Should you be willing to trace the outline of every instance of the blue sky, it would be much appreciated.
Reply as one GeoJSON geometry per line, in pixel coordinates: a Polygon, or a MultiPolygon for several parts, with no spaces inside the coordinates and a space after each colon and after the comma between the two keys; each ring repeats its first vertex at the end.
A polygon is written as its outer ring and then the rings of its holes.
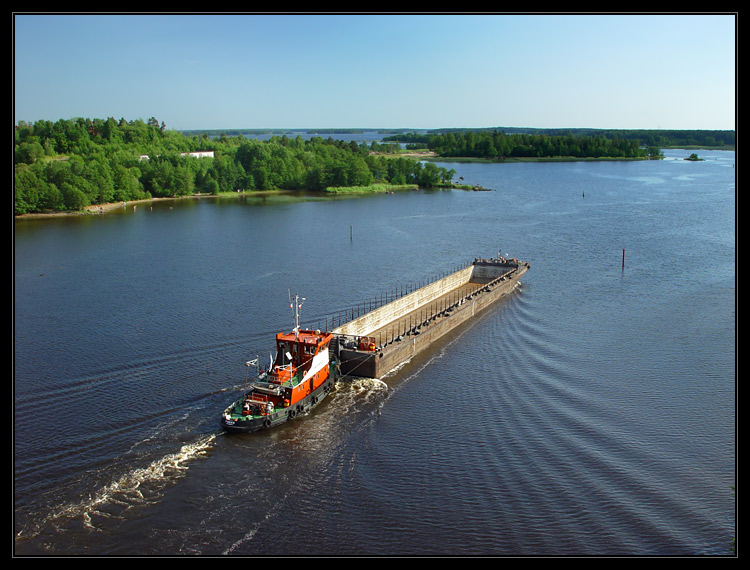
{"type": "Polygon", "coordinates": [[[155,117],[172,129],[266,128],[324,128],[557,127],[660,129],[734,129],[736,108],[736,43],[734,15],[137,15],[58,15],[14,14],[15,119],[29,121],[79,117],[140,119],[155,117]]]}

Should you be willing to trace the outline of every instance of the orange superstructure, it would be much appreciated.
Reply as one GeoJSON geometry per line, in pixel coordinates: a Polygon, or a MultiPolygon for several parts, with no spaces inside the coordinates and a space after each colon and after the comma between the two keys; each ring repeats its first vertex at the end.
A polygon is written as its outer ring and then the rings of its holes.
{"type": "Polygon", "coordinates": [[[293,405],[311,394],[326,382],[329,377],[329,359],[328,348],[334,335],[325,332],[306,330],[290,333],[280,333],[276,335],[276,342],[277,354],[276,359],[268,375],[268,382],[284,388],[284,405],[293,405]]]}
{"type": "MultiPolygon", "coordinates": [[[[334,337],[332,333],[315,330],[304,330],[299,328],[299,299],[295,297],[295,328],[289,333],[276,334],[276,356],[272,360],[268,370],[259,370],[257,376],[241,399],[235,401],[225,410],[220,423],[225,430],[231,432],[249,432],[272,426],[293,418],[317,405],[329,392],[336,380],[336,363],[331,360],[330,345],[334,337]]],[[[246,365],[257,365],[257,359],[246,365]]]]}

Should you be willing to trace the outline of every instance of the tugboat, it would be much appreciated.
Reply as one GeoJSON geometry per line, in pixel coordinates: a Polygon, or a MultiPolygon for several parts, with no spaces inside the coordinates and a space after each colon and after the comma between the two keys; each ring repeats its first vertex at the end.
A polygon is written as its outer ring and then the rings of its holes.
{"type": "MultiPolygon", "coordinates": [[[[330,345],[335,335],[328,332],[300,329],[299,322],[300,297],[295,295],[293,302],[295,317],[295,328],[289,333],[276,334],[276,355],[267,371],[258,370],[257,376],[247,387],[242,397],[225,409],[220,421],[221,428],[230,433],[246,433],[273,427],[295,418],[319,404],[332,389],[337,379],[337,364],[331,359],[330,345]]],[[[246,364],[248,366],[257,365],[257,359],[246,364]]]]}

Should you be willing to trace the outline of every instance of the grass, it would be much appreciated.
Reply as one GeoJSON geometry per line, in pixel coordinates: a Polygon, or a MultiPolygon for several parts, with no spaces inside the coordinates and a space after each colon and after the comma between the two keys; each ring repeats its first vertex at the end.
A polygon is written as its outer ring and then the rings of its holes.
{"type": "Polygon", "coordinates": [[[343,194],[381,193],[385,193],[408,190],[417,190],[418,186],[414,184],[402,185],[376,184],[366,186],[344,187],[327,187],[325,191],[328,193],[343,194]]]}

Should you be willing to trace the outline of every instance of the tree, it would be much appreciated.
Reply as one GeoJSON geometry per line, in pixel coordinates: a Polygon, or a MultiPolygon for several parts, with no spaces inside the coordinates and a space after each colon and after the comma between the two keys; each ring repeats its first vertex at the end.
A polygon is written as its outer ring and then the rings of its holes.
{"type": "Polygon", "coordinates": [[[219,183],[212,177],[210,173],[208,173],[201,179],[200,184],[196,184],[196,189],[202,193],[211,194],[215,194],[219,193],[220,189],[219,183]]]}
{"type": "Polygon", "coordinates": [[[181,165],[173,169],[169,181],[169,185],[173,196],[184,196],[192,194],[194,192],[195,184],[195,176],[187,166],[181,165]]]}
{"type": "Polygon", "coordinates": [[[39,196],[38,211],[53,210],[61,210],[65,209],[65,205],[63,195],[62,193],[56,185],[52,183],[46,183],[41,189],[39,196]]]}
{"type": "Polygon", "coordinates": [[[136,167],[128,168],[123,165],[116,165],[113,174],[113,180],[114,192],[113,199],[116,201],[126,201],[141,198],[143,193],[142,186],[139,180],[140,172],[136,167]]]}
{"type": "Polygon", "coordinates": [[[83,175],[88,182],[93,193],[90,198],[93,203],[103,204],[113,201],[115,193],[115,189],[112,172],[107,161],[92,160],[85,165],[85,169],[83,175]]]}
{"type": "Polygon", "coordinates": [[[77,210],[81,210],[91,203],[87,195],[78,188],[69,183],[65,183],[60,190],[63,197],[63,203],[66,209],[77,210]]]}
{"type": "Polygon", "coordinates": [[[45,156],[45,150],[37,139],[22,143],[15,147],[15,163],[21,163],[31,164],[45,156]]]}
{"type": "Polygon", "coordinates": [[[45,184],[30,167],[24,164],[16,167],[14,184],[15,188],[14,197],[14,213],[17,215],[38,211],[40,200],[40,195],[43,191],[45,184]]]}

